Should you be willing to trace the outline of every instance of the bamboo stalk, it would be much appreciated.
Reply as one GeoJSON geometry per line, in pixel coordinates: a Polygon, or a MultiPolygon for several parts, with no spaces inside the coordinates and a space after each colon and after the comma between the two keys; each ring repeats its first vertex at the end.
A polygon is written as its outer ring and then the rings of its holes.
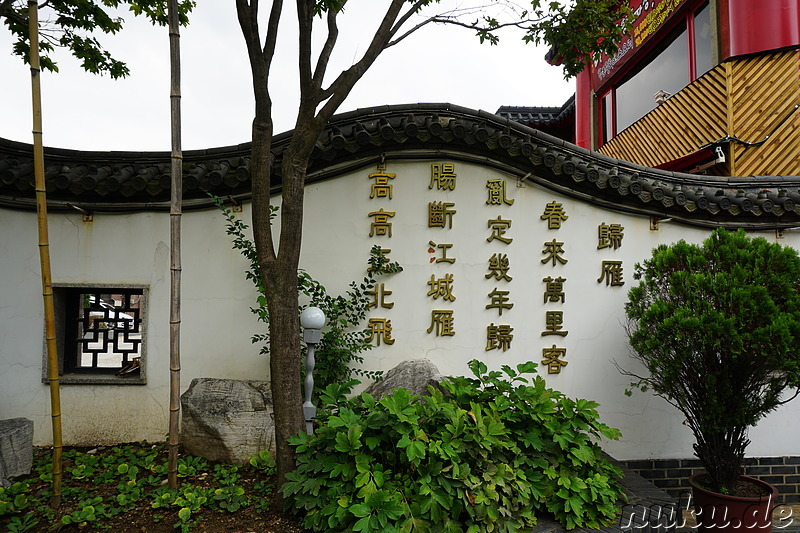
{"type": "Polygon", "coordinates": [[[177,468],[179,437],[180,393],[180,346],[181,246],[182,182],[181,115],[180,98],[180,39],[177,0],[169,0],[168,5],[171,83],[170,87],[171,153],[171,189],[170,222],[171,263],[170,270],[170,397],[168,477],[168,487],[177,488],[177,468]]]}
{"type": "Polygon", "coordinates": [[[45,332],[48,366],[48,380],[50,389],[53,442],[52,475],[52,493],[51,504],[54,508],[61,505],[62,459],[62,437],[59,372],[55,328],[55,319],[49,247],[46,190],[44,172],[44,161],[42,131],[42,115],[40,77],[41,72],[39,55],[38,22],[38,7],[35,0],[28,0],[31,79],[32,85],[33,140],[35,184],[38,229],[39,251],[42,281],[45,322],[45,332]]]}

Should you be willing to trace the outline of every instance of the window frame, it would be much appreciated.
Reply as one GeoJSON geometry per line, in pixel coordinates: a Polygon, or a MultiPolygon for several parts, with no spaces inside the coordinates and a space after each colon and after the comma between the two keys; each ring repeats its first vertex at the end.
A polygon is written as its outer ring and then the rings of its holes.
{"type": "MultiPolygon", "coordinates": [[[[639,51],[640,60],[631,62],[602,88],[598,91],[597,119],[597,144],[598,148],[610,141],[620,133],[617,129],[617,116],[616,95],[617,89],[657,59],[669,46],[673,42],[671,38],[665,46],[664,39],[654,40],[648,48],[639,51]],[[606,112],[605,105],[609,94],[612,105],[610,130],[612,134],[607,138],[604,126],[606,122],[605,116],[606,112]]],[[[687,43],[686,50],[688,68],[686,74],[688,80],[683,87],[687,86],[696,80],[706,72],[698,74],[696,68],[695,20],[699,13],[707,8],[712,9],[711,0],[687,4],[686,10],[682,15],[678,16],[667,26],[660,29],[658,33],[662,36],[674,36],[685,30],[687,43]]]]}
{"type": "MultiPolygon", "coordinates": [[[[60,384],[99,384],[122,385],[146,385],[147,339],[147,329],[150,292],[149,285],[125,283],[110,284],[106,283],[53,283],[53,293],[55,316],[56,342],[60,380],[60,384]],[[75,351],[67,346],[67,334],[70,327],[77,328],[76,320],[68,317],[70,299],[77,292],[114,294],[129,291],[141,291],[140,319],[141,342],[139,346],[140,367],[138,373],[119,376],[114,374],[120,368],[114,367],[76,369],[75,362],[70,362],[67,358],[76,357],[75,351]]],[[[42,382],[48,384],[48,364],[46,342],[43,349],[42,382]]]]}

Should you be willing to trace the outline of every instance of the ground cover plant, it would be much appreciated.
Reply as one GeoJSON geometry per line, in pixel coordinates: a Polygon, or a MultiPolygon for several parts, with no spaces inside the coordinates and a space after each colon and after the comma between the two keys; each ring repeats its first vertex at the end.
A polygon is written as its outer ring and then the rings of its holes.
{"type": "Polygon", "coordinates": [[[353,383],[329,385],[321,396],[317,430],[310,436],[302,433],[289,440],[296,449],[297,466],[282,489],[290,508],[304,516],[303,525],[315,531],[377,531],[386,532],[431,531],[438,532],[523,531],[535,524],[538,516],[552,516],[568,528],[583,527],[597,528],[614,520],[623,495],[619,480],[622,472],[603,457],[597,440],[619,438],[620,432],[598,421],[597,403],[582,399],[574,400],[546,386],[542,376],[522,377],[535,371],[536,363],[530,362],[490,373],[484,363],[473,361],[468,365],[474,376],[446,378],[439,388],[430,387],[430,396],[416,396],[401,388],[377,400],[365,392],[349,400],[345,397],[353,383]]]}
{"type": "Polygon", "coordinates": [[[179,488],[171,491],[166,487],[167,453],[165,444],[132,443],[117,446],[88,449],[64,448],[64,478],[61,507],[55,510],[49,507],[51,493],[50,450],[36,449],[32,475],[18,480],[8,488],[0,488],[0,531],[18,532],[73,531],[112,531],[116,533],[144,532],[148,533],[202,531],[245,531],[295,533],[306,531],[296,519],[288,518],[273,509],[275,490],[274,462],[267,451],[253,457],[248,465],[213,464],[201,458],[183,454],[178,463],[179,488]]]}

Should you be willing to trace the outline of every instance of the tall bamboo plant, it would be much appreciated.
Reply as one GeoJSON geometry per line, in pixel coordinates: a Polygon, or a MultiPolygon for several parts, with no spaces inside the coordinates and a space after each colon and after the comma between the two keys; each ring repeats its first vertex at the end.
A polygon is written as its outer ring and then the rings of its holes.
{"type": "Polygon", "coordinates": [[[178,0],[168,0],[168,11],[171,81],[170,85],[171,121],[171,189],[170,222],[171,260],[170,272],[171,276],[170,311],[170,405],[169,430],[168,484],[170,488],[177,488],[177,468],[179,437],[180,393],[180,353],[181,239],[182,187],[181,109],[180,104],[181,95],[180,86],[180,40],[178,0]]]}
{"type": "Polygon", "coordinates": [[[61,501],[62,460],[62,437],[59,370],[58,365],[51,269],[49,247],[46,192],[44,172],[44,155],[42,135],[42,108],[41,103],[38,12],[38,6],[35,0],[28,0],[29,16],[30,64],[32,87],[33,144],[34,152],[34,165],[39,247],[45,319],[45,332],[48,366],[48,378],[50,390],[53,441],[52,484],[53,491],[51,505],[58,508],[61,501]]]}

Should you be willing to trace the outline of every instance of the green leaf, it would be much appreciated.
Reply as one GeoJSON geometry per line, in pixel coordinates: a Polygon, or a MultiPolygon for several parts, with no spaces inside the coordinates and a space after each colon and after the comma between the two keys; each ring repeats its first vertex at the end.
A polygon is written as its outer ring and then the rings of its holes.
{"type": "Polygon", "coordinates": [[[417,460],[425,457],[426,449],[424,443],[415,440],[411,442],[411,443],[406,450],[409,461],[413,462],[417,460]]]}
{"type": "Polygon", "coordinates": [[[349,510],[354,516],[359,517],[365,517],[369,515],[372,509],[365,503],[354,504],[354,505],[350,506],[349,510]]]}

